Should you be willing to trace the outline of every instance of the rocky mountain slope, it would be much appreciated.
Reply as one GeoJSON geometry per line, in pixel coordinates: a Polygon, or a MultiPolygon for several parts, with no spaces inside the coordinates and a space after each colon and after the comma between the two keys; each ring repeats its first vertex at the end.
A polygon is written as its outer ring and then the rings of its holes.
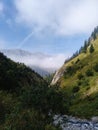
{"type": "Polygon", "coordinates": [[[96,27],[88,40],[84,42],[84,46],[80,48],[80,50],[74,54],[73,55],[71,58],[66,61],[65,62],[63,66],[57,71],[53,79],[51,84],[54,85],[56,84],[57,85],[61,87],[67,99],[65,104],[68,103],[69,109],[69,113],[73,115],[85,117],[90,117],[96,115],[98,116],[98,27],[96,27]]]}

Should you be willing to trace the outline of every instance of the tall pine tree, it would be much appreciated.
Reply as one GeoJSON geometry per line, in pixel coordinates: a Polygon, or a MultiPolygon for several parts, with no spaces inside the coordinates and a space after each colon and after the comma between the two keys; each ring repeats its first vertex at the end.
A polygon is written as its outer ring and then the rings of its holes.
{"type": "Polygon", "coordinates": [[[92,43],[89,50],[91,54],[92,53],[93,53],[95,49],[94,48],[94,47],[92,43]]]}

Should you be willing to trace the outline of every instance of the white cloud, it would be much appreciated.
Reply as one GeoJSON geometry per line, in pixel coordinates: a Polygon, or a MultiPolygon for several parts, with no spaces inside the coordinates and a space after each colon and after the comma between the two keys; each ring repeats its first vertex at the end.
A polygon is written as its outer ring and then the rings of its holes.
{"type": "Polygon", "coordinates": [[[52,56],[47,55],[43,55],[42,57],[34,55],[34,57],[32,58],[28,58],[26,57],[21,59],[23,59],[23,63],[24,63],[29,66],[34,66],[38,67],[47,71],[54,71],[58,69],[62,66],[64,62],[67,57],[67,54],[66,56],[63,54],[59,54],[55,55],[50,55],[52,56]]]}
{"type": "MultiPolygon", "coordinates": [[[[38,57],[35,57],[35,59],[33,59],[32,62],[30,61],[31,64],[33,62],[33,63],[35,66],[39,66],[41,68],[45,69],[49,70],[47,69],[56,70],[61,67],[64,62],[64,60],[68,57],[63,54],[58,54],[56,55],[52,55],[50,56],[48,55],[42,58],[38,57]]],[[[27,63],[29,64],[29,60],[27,63]]]]}
{"type": "Polygon", "coordinates": [[[34,66],[42,69],[48,71],[48,70],[50,71],[54,71],[61,67],[65,60],[68,56],[69,55],[62,54],[52,55],[48,55],[41,53],[30,53],[25,51],[19,50],[2,50],[4,53],[6,55],[13,60],[17,62],[24,63],[29,66],[34,66]]]}
{"type": "Polygon", "coordinates": [[[91,31],[94,27],[98,25],[98,0],[59,0],[15,0],[16,10],[17,8],[17,14],[16,18],[18,22],[20,22],[24,23],[29,27],[38,32],[38,30],[41,31],[46,29],[47,28],[56,34],[61,35],[67,35],[81,33],[87,33],[91,31]]]}

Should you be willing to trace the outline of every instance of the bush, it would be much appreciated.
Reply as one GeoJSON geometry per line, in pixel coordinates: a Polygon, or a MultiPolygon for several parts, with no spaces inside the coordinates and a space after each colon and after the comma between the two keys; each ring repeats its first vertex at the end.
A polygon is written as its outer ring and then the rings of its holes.
{"type": "Polygon", "coordinates": [[[94,67],[93,67],[96,72],[98,72],[98,63],[96,63],[94,67]]]}
{"type": "Polygon", "coordinates": [[[77,82],[78,86],[81,86],[82,85],[82,81],[80,80],[77,82]]]}
{"type": "Polygon", "coordinates": [[[75,63],[76,64],[81,60],[78,58],[75,63]]]}
{"type": "Polygon", "coordinates": [[[79,80],[83,79],[83,77],[84,77],[82,73],[79,73],[77,76],[79,80]]]}
{"type": "Polygon", "coordinates": [[[90,48],[89,52],[90,50],[90,53],[93,53],[94,52],[94,48],[93,44],[91,44],[90,48]]]}
{"type": "Polygon", "coordinates": [[[89,69],[86,71],[86,75],[89,76],[93,76],[93,71],[89,69]]]}
{"type": "Polygon", "coordinates": [[[5,109],[3,104],[0,100],[0,124],[4,122],[5,118],[5,109]]]}
{"type": "Polygon", "coordinates": [[[77,93],[80,89],[78,86],[74,86],[72,91],[73,93],[77,93]]]}
{"type": "Polygon", "coordinates": [[[79,69],[78,66],[74,65],[70,66],[67,66],[66,69],[66,75],[67,73],[70,77],[72,75],[79,69]]]}
{"type": "Polygon", "coordinates": [[[85,79],[84,81],[83,79],[82,85],[85,86],[89,86],[89,80],[85,79]]]}
{"type": "Polygon", "coordinates": [[[77,82],[78,86],[89,86],[89,80],[87,79],[82,79],[84,80],[80,80],[77,82]]]}

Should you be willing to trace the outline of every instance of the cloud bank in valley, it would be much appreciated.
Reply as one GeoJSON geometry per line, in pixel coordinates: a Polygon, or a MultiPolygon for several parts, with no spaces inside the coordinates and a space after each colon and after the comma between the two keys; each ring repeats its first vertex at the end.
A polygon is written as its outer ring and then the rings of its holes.
{"type": "Polygon", "coordinates": [[[61,67],[65,60],[68,56],[68,55],[61,54],[53,55],[48,55],[41,53],[30,53],[26,51],[20,50],[1,50],[3,53],[13,60],[17,62],[23,63],[27,65],[27,66],[34,67],[32,66],[40,68],[47,71],[47,72],[51,71],[49,72],[54,72],[56,70],[61,67]]]}

